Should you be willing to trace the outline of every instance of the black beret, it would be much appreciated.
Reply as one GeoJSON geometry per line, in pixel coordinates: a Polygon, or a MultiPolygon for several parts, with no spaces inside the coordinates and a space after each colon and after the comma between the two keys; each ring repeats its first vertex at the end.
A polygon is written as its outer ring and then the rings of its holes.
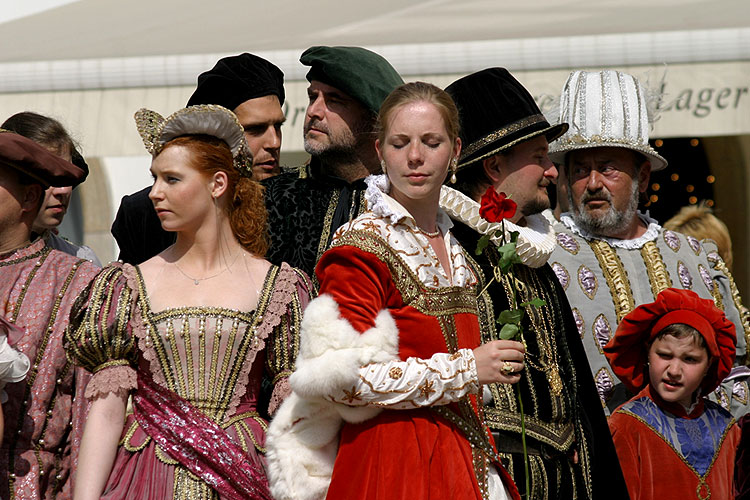
{"type": "Polygon", "coordinates": [[[31,140],[18,134],[0,129],[0,164],[10,167],[30,177],[46,187],[52,186],[59,187],[74,186],[80,183],[85,176],[84,170],[50,152],[45,148],[31,140]]]}
{"type": "Polygon", "coordinates": [[[285,96],[283,84],[283,73],[278,67],[266,60],[253,54],[245,53],[220,59],[212,69],[201,74],[198,78],[197,88],[188,101],[187,106],[203,104],[215,104],[233,110],[247,100],[270,95],[277,95],[280,104],[284,104],[285,96]]]}
{"type": "Polygon", "coordinates": [[[403,80],[393,67],[380,55],[360,47],[341,47],[314,46],[308,49],[300,56],[300,63],[311,67],[306,76],[308,81],[316,80],[334,87],[344,92],[361,103],[373,113],[377,114],[384,99],[397,87],[403,84],[403,80]]]}

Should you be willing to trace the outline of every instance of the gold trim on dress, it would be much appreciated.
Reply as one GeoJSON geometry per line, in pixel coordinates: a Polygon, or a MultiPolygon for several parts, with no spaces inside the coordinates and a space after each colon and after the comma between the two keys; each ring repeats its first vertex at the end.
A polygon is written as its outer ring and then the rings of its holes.
{"type": "Polygon", "coordinates": [[[717,271],[721,272],[728,278],[732,299],[738,311],[744,331],[746,342],[746,346],[750,347],[750,310],[743,306],[741,296],[733,278],[723,259],[714,257],[709,253],[707,257],[709,261],[717,271]]]}
{"type": "Polygon", "coordinates": [[[405,304],[414,308],[426,315],[433,316],[439,316],[466,313],[476,314],[476,292],[474,287],[459,287],[455,286],[433,289],[425,287],[414,273],[397,253],[382,237],[369,231],[357,230],[351,230],[344,233],[333,242],[331,247],[346,246],[352,246],[374,255],[389,267],[395,284],[400,293],[405,304]]]}

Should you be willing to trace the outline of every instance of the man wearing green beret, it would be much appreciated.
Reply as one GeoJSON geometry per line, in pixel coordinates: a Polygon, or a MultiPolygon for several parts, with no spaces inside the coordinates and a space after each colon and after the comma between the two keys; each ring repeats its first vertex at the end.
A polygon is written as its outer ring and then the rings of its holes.
{"type": "Polygon", "coordinates": [[[308,93],[309,100],[304,123],[304,148],[311,156],[310,162],[296,171],[288,172],[265,181],[269,228],[271,245],[267,257],[272,263],[286,262],[305,271],[313,277],[316,263],[329,244],[336,229],[365,210],[364,192],[366,188],[363,180],[367,175],[381,171],[374,147],[374,125],[381,103],[390,92],[404,82],[391,65],[378,54],[359,47],[331,47],[318,46],[307,49],[299,60],[311,68],[306,76],[309,82],[308,93]]]}

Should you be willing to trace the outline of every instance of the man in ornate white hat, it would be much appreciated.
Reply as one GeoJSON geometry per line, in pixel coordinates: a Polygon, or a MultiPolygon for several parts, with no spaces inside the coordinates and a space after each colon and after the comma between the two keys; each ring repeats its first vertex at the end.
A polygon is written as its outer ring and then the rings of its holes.
{"type": "MultiPolygon", "coordinates": [[[[562,91],[560,121],[570,123],[569,131],[550,147],[550,157],[565,170],[567,194],[570,211],[562,214],[556,227],[558,244],[549,261],[568,296],[603,405],[611,411],[630,397],[607,363],[602,350],[613,334],[622,318],[640,304],[653,302],[660,291],[670,287],[689,289],[713,301],[737,327],[737,357],[744,360],[749,325],[746,317],[742,317],[741,299],[732,278],[712,242],[701,243],[697,239],[664,229],[653,219],[638,211],[639,196],[646,190],[651,172],[666,168],[667,162],[648,143],[650,116],[644,87],[635,77],[621,72],[609,70],[594,72],[578,71],[571,73],[562,91]]],[[[738,416],[747,412],[748,388],[740,370],[736,370],[715,394],[719,402],[738,416]]]]}
{"type": "MultiPolygon", "coordinates": [[[[567,130],[567,124],[550,125],[527,90],[505,68],[489,68],[461,78],[446,88],[458,107],[463,148],[457,166],[455,189],[443,186],[440,204],[455,222],[451,232],[474,259],[479,280],[478,314],[483,342],[498,340],[501,327],[494,320],[501,311],[512,309],[524,310],[520,339],[525,345],[524,367],[519,371],[508,363],[501,369],[519,376],[518,384],[492,384],[485,386],[484,411],[498,451],[522,494],[530,499],[555,498],[627,498],[627,491],[596,390],[566,297],[547,261],[556,244],[554,232],[540,212],[550,207],[546,188],[557,176],[556,168],[547,156],[548,141],[553,141],[567,130]],[[500,223],[487,221],[480,214],[480,196],[488,191],[505,192],[517,205],[517,212],[504,222],[506,232],[519,232],[516,251],[522,262],[513,266],[512,274],[499,275],[496,268],[500,253],[494,243],[476,255],[475,249],[482,234],[497,234],[500,223]],[[530,466],[529,477],[525,477],[523,434],[530,466]],[[545,300],[538,308],[527,303],[535,298],[545,300]],[[516,387],[525,411],[519,412],[516,387]]],[[[494,235],[492,242],[497,244],[502,238],[494,235]]]]}

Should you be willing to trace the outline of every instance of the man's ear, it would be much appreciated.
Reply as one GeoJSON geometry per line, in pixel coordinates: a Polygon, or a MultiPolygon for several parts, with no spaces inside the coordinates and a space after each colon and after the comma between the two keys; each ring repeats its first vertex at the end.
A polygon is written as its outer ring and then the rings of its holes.
{"type": "Polygon", "coordinates": [[[501,181],[502,177],[501,172],[502,162],[502,158],[500,154],[496,154],[482,160],[482,165],[487,178],[491,181],[493,186],[497,186],[501,181]]]}
{"type": "Polygon", "coordinates": [[[41,185],[37,184],[29,184],[24,187],[22,198],[20,202],[23,212],[38,212],[41,207],[45,191],[41,185]]]}
{"type": "Polygon", "coordinates": [[[638,178],[639,192],[643,193],[647,190],[649,182],[651,169],[651,162],[647,159],[641,166],[638,174],[638,178]]]}

